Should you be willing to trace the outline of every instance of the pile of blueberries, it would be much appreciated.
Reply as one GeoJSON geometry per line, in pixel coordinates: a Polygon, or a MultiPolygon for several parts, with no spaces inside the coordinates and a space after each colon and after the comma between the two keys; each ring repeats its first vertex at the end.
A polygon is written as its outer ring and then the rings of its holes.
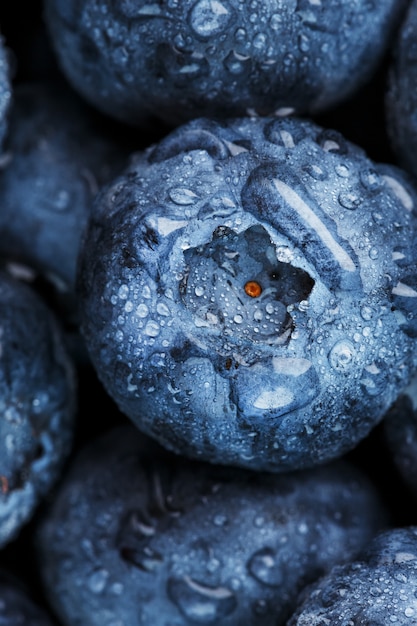
{"type": "Polygon", "coordinates": [[[0,625],[12,626],[417,626],[417,0],[17,0],[0,5],[0,625]]]}

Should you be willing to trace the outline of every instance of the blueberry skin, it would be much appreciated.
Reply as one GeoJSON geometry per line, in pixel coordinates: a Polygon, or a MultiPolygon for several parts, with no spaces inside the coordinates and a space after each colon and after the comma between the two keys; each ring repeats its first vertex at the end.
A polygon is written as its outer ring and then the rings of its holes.
{"type": "Polygon", "coordinates": [[[383,422],[383,429],[385,440],[395,465],[405,483],[412,493],[417,497],[417,379],[415,376],[410,384],[404,391],[387,414],[383,422]]]}
{"type": "Polygon", "coordinates": [[[388,91],[386,100],[387,128],[392,145],[402,166],[417,177],[417,67],[416,63],[417,57],[417,0],[412,0],[393,50],[393,58],[390,70],[388,91]]]}
{"type": "Polygon", "coordinates": [[[283,623],[294,606],[297,591],[310,580],[315,579],[334,564],[353,558],[381,527],[385,514],[372,487],[363,474],[344,464],[286,475],[262,474],[189,461],[170,454],[147,440],[130,424],[108,433],[88,446],[73,463],[40,527],[37,539],[40,566],[45,589],[54,610],[64,625],[136,626],[152,624],[156,626],[185,626],[189,624],[254,625],[277,626],[283,623]]]}
{"type": "Polygon", "coordinates": [[[42,609],[36,604],[22,584],[4,571],[0,571],[0,624],[3,626],[52,626],[52,622],[42,609]]]}
{"type": "Polygon", "coordinates": [[[75,410],[75,383],[73,367],[63,346],[60,329],[43,302],[30,288],[2,272],[0,278],[0,330],[1,344],[0,377],[0,541],[1,547],[16,537],[20,529],[31,517],[38,503],[56,481],[70,450],[75,410]]]}
{"type": "Polygon", "coordinates": [[[345,2],[334,0],[324,3],[305,0],[272,0],[248,3],[237,0],[171,0],[162,3],[134,0],[96,2],[92,0],[46,0],[45,17],[61,68],[74,87],[91,103],[104,112],[121,120],[145,126],[158,117],[172,126],[199,116],[241,116],[251,108],[266,116],[280,109],[292,109],[298,114],[322,111],[347,98],[372,75],[403,13],[404,1],[392,0],[345,2]]]}
{"type": "Polygon", "coordinates": [[[124,168],[127,162],[127,150],[113,138],[100,132],[99,126],[93,124],[91,112],[66,86],[55,80],[54,84],[38,82],[21,84],[15,89],[7,146],[11,159],[0,175],[0,255],[25,263],[53,281],[61,290],[74,291],[77,256],[81,238],[90,210],[93,199],[102,185],[108,182],[124,168]]]}
{"type": "Polygon", "coordinates": [[[317,583],[301,593],[302,602],[294,615],[288,622],[288,626],[319,626],[327,624],[334,626],[389,626],[393,623],[412,626],[417,624],[416,589],[417,585],[417,527],[412,526],[385,531],[375,538],[360,559],[350,564],[334,567],[332,571],[317,583]]]}
{"type": "Polygon", "coordinates": [[[416,362],[416,193],[408,177],[397,168],[372,163],[363,152],[335,132],[298,119],[241,119],[222,124],[202,119],[188,123],[139,156],[128,171],[96,199],[80,255],[79,290],[82,332],[94,366],[107,391],[139,428],[175,452],[209,461],[277,472],[316,465],[339,456],[354,447],[380,419],[408,382],[416,362]],[[248,295],[251,280],[259,283],[263,290],[259,298],[248,295]]]}
{"type": "Polygon", "coordinates": [[[11,95],[10,72],[8,59],[3,39],[0,34],[0,149],[2,149],[7,129],[7,118],[9,109],[11,102],[11,95]]]}

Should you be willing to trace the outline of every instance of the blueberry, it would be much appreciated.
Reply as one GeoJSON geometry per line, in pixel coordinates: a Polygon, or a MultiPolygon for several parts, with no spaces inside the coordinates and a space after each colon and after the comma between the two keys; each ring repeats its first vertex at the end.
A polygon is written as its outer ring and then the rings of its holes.
{"type": "Polygon", "coordinates": [[[417,1],[413,0],[409,5],[409,9],[400,31],[394,50],[394,56],[390,70],[389,79],[389,86],[386,103],[387,113],[387,127],[393,147],[401,164],[415,176],[417,176],[417,66],[417,1]]]}
{"type": "Polygon", "coordinates": [[[385,436],[385,440],[395,465],[405,483],[414,495],[417,496],[417,379],[415,376],[410,384],[401,395],[385,417],[383,423],[383,431],[385,436]]]}
{"type": "Polygon", "coordinates": [[[126,165],[127,151],[113,138],[101,132],[99,124],[94,122],[91,113],[68,88],[57,83],[39,83],[20,84],[15,90],[7,146],[12,159],[0,174],[0,193],[1,201],[0,224],[0,254],[27,264],[54,281],[61,289],[74,290],[76,262],[80,239],[88,217],[92,201],[99,188],[113,178],[126,165]]]}
{"type": "Polygon", "coordinates": [[[169,454],[147,440],[130,424],[109,432],[85,448],[72,465],[38,531],[39,563],[46,592],[56,613],[66,626],[110,626],[214,624],[281,625],[294,605],[297,590],[336,564],[353,558],[380,528],[385,515],[371,485],[363,475],[346,464],[335,464],[328,467],[286,475],[264,474],[189,461],[169,454]]]}
{"type": "Polygon", "coordinates": [[[52,623],[46,614],[36,603],[32,598],[26,588],[16,579],[4,571],[0,571],[0,625],[5,626],[52,626],[52,623]]]}
{"type": "Polygon", "coordinates": [[[7,126],[7,118],[11,100],[10,68],[9,67],[8,57],[3,39],[0,34],[0,150],[1,148],[6,134],[7,126]]]}
{"type": "Polygon", "coordinates": [[[157,118],[174,125],[198,116],[239,116],[251,109],[265,115],[276,111],[304,113],[321,111],[345,99],[370,77],[385,51],[405,4],[403,0],[358,0],[354,3],[287,0],[241,2],[236,0],[172,0],[161,2],[131,0],[96,2],[92,0],[46,0],[45,16],[60,65],[73,86],[99,109],[121,120],[144,125],[157,118]]]}
{"type": "Polygon", "coordinates": [[[298,119],[240,119],[221,124],[203,119],[191,121],[139,156],[128,171],[97,198],[81,252],[79,294],[83,335],[99,377],[120,408],[145,432],[173,451],[213,462],[277,471],[313,466],[344,454],[369,433],[408,382],[416,361],[416,193],[407,176],[395,167],[375,164],[360,150],[337,133],[298,119]]]}
{"type": "Polygon", "coordinates": [[[363,554],[360,559],[350,564],[335,567],[329,574],[301,594],[303,601],[293,617],[288,621],[288,626],[319,626],[329,624],[333,626],[389,626],[394,623],[411,626],[417,623],[416,589],[417,585],[417,527],[407,527],[389,530],[377,536],[363,554]]]}
{"type": "Polygon", "coordinates": [[[42,301],[30,288],[1,272],[0,277],[0,509],[0,546],[4,545],[16,536],[23,525],[29,520],[42,496],[46,494],[56,480],[70,449],[75,409],[75,385],[73,368],[63,347],[60,329],[42,301]]]}

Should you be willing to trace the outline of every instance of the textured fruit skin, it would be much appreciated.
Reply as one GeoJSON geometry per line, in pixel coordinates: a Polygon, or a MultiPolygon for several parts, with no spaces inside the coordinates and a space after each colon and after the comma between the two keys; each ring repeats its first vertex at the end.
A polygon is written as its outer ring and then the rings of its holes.
{"type": "Polygon", "coordinates": [[[40,527],[37,543],[45,590],[56,613],[66,626],[120,623],[126,626],[207,624],[280,626],[294,606],[297,590],[335,564],[353,558],[381,527],[385,515],[371,485],[362,474],[345,464],[334,464],[328,467],[286,475],[263,474],[193,462],[171,455],[144,438],[131,424],[111,431],[84,450],[71,467],[40,527]]]}
{"type": "Polygon", "coordinates": [[[11,101],[11,88],[9,72],[9,65],[3,38],[0,36],[0,151],[3,147],[3,143],[7,129],[7,117],[11,101]]]}
{"type": "Polygon", "coordinates": [[[404,481],[416,498],[417,496],[417,379],[415,376],[410,384],[404,391],[384,418],[383,425],[385,440],[395,465],[404,481]]]}
{"type": "Polygon", "coordinates": [[[209,461],[277,472],[312,466],[342,455],[369,433],[408,382],[416,361],[415,340],[417,333],[414,291],[417,285],[415,191],[401,170],[371,162],[364,153],[337,134],[300,119],[240,119],[222,124],[198,119],[173,132],[157,145],[139,155],[132,167],[97,198],[80,256],[79,293],[82,331],[93,363],[107,391],[138,427],[175,452],[209,461]],[[259,281],[263,290],[258,299],[245,293],[246,281],[259,281]]]}
{"type": "Polygon", "coordinates": [[[4,626],[15,626],[19,625],[26,626],[52,626],[52,622],[39,606],[38,607],[29,595],[26,589],[15,579],[4,571],[0,571],[0,623],[4,626]]]}
{"type": "Polygon", "coordinates": [[[88,217],[93,199],[102,185],[108,182],[122,170],[127,161],[127,152],[94,124],[91,112],[65,85],[57,81],[53,83],[41,82],[21,84],[15,89],[14,100],[9,122],[9,132],[6,147],[11,157],[7,165],[0,173],[0,193],[1,201],[0,224],[0,254],[7,258],[23,262],[54,281],[61,289],[74,290],[77,257],[80,240],[88,217]]]}
{"type": "Polygon", "coordinates": [[[388,90],[386,102],[387,116],[387,127],[392,145],[401,165],[417,177],[417,37],[417,0],[412,0],[393,49],[393,61],[390,69],[388,90]]]}
{"type": "Polygon", "coordinates": [[[357,626],[388,626],[393,623],[414,626],[417,622],[417,612],[415,591],[417,583],[417,527],[412,526],[385,531],[375,538],[359,560],[347,565],[337,566],[326,576],[301,594],[302,603],[295,614],[288,622],[288,626],[319,626],[326,624],[337,626],[349,624],[357,626]]]}
{"type": "Polygon", "coordinates": [[[249,108],[265,115],[283,108],[290,108],[298,114],[322,111],[349,96],[372,75],[403,12],[404,2],[396,0],[344,2],[337,0],[324,3],[305,0],[272,0],[248,3],[237,0],[190,0],[155,2],[132,0],[96,2],[92,0],[48,0],[45,4],[45,17],[60,65],[73,86],[99,109],[121,120],[145,125],[157,117],[172,125],[200,116],[244,116],[249,108]]]}
{"type": "Polygon", "coordinates": [[[75,410],[75,383],[73,367],[63,346],[60,328],[38,296],[27,286],[1,272],[0,277],[0,330],[1,344],[0,379],[0,547],[4,545],[16,536],[21,528],[30,518],[40,500],[56,481],[70,450],[75,410]]]}

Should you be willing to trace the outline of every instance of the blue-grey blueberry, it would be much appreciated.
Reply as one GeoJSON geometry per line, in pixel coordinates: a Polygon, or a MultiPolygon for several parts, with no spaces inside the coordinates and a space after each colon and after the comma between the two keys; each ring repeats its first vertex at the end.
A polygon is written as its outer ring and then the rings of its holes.
{"type": "Polygon", "coordinates": [[[121,120],[143,125],[158,118],[174,125],[199,116],[240,116],[252,109],[263,115],[276,111],[301,113],[322,111],[347,98],[371,76],[387,48],[403,12],[405,0],[357,0],[353,2],[309,0],[275,0],[243,2],[239,0],[171,0],[155,2],[144,0],[106,0],[98,3],[94,0],[46,0],[45,17],[59,63],[72,85],[99,109],[121,120]]]}
{"type": "Polygon", "coordinates": [[[417,602],[416,598],[417,580],[417,527],[411,526],[386,531],[375,538],[359,559],[349,564],[334,567],[332,571],[318,582],[302,592],[300,606],[294,615],[288,622],[288,626],[390,626],[395,623],[404,626],[415,626],[417,622],[417,602]]]}
{"type": "Polygon", "coordinates": [[[76,406],[74,369],[63,344],[61,329],[39,296],[26,285],[2,272],[0,276],[0,548],[15,538],[24,524],[31,518],[41,498],[45,496],[57,479],[70,451],[76,406]]]}
{"type": "Polygon", "coordinates": [[[282,626],[290,611],[294,609],[297,591],[338,563],[352,559],[371,539],[385,521],[385,514],[372,486],[364,475],[346,464],[338,464],[286,475],[265,474],[204,464],[171,455],[147,440],[131,424],[111,431],[85,448],[71,466],[38,530],[39,565],[46,594],[57,615],[65,626],[188,626],[192,624],[282,626]]]}
{"type": "Polygon", "coordinates": [[[105,133],[90,111],[61,81],[56,83],[39,82],[20,84],[15,88],[14,101],[10,116],[7,148],[11,159],[0,173],[0,253],[3,257],[25,263],[53,281],[62,290],[73,291],[79,243],[88,217],[93,199],[101,186],[118,174],[127,162],[128,150],[112,136],[105,133]]]}
{"type": "Polygon", "coordinates": [[[316,465],[350,451],[379,421],[407,383],[416,366],[417,308],[416,190],[400,169],[375,163],[336,132],[299,119],[239,118],[222,123],[203,119],[191,121],[139,155],[128,170],[97,197],[81,251],[78,291],[83,335],[98,375],[119,408],[143,430],[173,451],[204,460],[278,472],[316,465]]]}

